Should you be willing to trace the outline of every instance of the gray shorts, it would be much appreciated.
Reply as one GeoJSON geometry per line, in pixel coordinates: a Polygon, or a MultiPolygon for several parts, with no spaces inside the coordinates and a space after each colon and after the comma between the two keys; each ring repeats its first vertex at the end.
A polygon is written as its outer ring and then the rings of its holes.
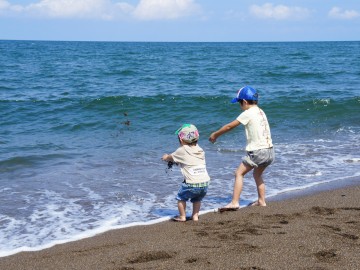
{"type": "Polygon", "coordinates": [[[247,156],[243,158],[242,162],[246,165],[253,167],[266,167],[270,165],[275,159],[274,147],[270,147],[272,148],[261,149],[247,152],[247,156]]]}

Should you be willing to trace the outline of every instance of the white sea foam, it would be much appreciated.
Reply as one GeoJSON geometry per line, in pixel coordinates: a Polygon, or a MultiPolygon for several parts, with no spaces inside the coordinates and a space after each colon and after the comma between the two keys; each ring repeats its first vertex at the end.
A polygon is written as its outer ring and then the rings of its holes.
{"type": "MultiPolygon", "coordinates": [[[[154,218],[150,220],[125,222],[125,224],[119,224],[123,220],[131,220],[130,216],[137,220],[137,215],[142,215],[142,210],[149,212],[156,203],[156,196],[149,194],[149,198],[143,201],[144,203],[140,205],[135,201],[131,201],[124,204],[120,208],[115,211],[107,208],[101,209],[109,215],[107,219],[98,220],[90,227],[79,220],[74,220],[74,217],[69,214],[76,209],[80,209],[75,200],[69,204],[65,209],[61,208],[60,198],[58,198],[58,204],[46,204],[43,209],[34,211],[29,220],[36,223],[32,225],[27,224],[26,228],[27,234],[19,231],[26,222],[20,220],[12,219],[4,215],[0,216],[0,221],[7,224],[7,231],[2,231],[1,239],[5,239],[7,248],[1,248],[0,253],[0,257],[12,255],[22,251],[36,251],[51,247],[55,245],[78,240],[93,236],[111,230],[124,228],[141,225],[149,225],[168,220],[173,216],[169,214],[159,218],[154,218]],[[46,216],[48,226],[40,229],[38,222],[45,218],[46,216]],[[8,231],[14,233],[11,237],[5,235],[8,231]],[[48,238],[48,241],[42,243],[38,240],[48,238]],[[78,230],[73,230],[72,227],[78,227],[78,230]],[[17,232],[19,237],[13,237],[17,232]],[[24,243],[20,246],[15,246],[19,243],[24,243]]],[[[344,177],[337,177],[330,180],[319,179],[319,181],[297,186],[289,185],[288,187],[270,188],[268,193],[268,197],[293,191],[305,189],[321,184],[344,179],[344,177]]],[[[168,205],[172,205],[173,213],[177,213],[175,206],[174,193],[166,197],[162,206],[166,208],[168,205]]],[[[241,201],[241,208],[256,199],[253,192],[244,192],[243,197],[247,199],[241,201]]],[[[202,214],[216,211],[214,205],[199,212],[202,214]]],[[[47,191],[46,194],[54,198],[58,196],[52,192],[47,191]]],[[[360,173],[355,173],[350,177],[359,177],[360,173]]],[[[255,189],[253,182],[248,183],[248,185],[255,189]]],[[[230,192],[232,185],[229,185],[230,192]]],[[[215,186],[220,183],[214,183],[215,186]]]]}
{"type": "Polygon", "coordinates": [[[326,98],[322,99],[317,99],[313,100],[313,104],[316,105],[321,105],[325,106],[329,105],[331,101],[330,98],[326,98]]]}
{"type": "MultiPolygon", "coordinates": [[[[73,236],[66,239],[58,240],[54,240],[46,244],[40,245],[33,247],[27,246],[23,246],[13,249],[6,249],[0,250],[0,257],[9,256],[21,252],[26,252],[37,251],[53,247],[55,245],[67,243],[91,237],[111,230],[120,229],[137,226],[146,226],[170,220],[174,216],[166,216],[152,220],[141,222],[134,222],[122,225],[118,225],[118,218],[104,221],[98,228],[89,230],[86,231],[73,236]]],[[[213,212],[217,212],[217,208],[212,209],[202,210],[199,214],[201,215],[213,212]]],[[[240,206],[241,208],[246,206],[248,204],[242,203],[240,206]]],[[[131,211],[128,213],[132,213],[131,211]]]]}
{"type": "Polygon", "coordinates": [[[67,239],[59,240],[55,240],[43,245],[39,245],[35,247],[23,246],[13,249],[6,249],[0,250],[0,257],[9,256],[20,252],[27,251],[37,251],[52,247],[59,244],[62,244],[87,238],[115,229],[120,229],[135,226],[150,225],[168,220],[171,218],[169,217],[164,217],[159,219],[145,222],[135,222],[127,224],[121,225],[113,225],[117,223],[117,220],[109,220],[103,223],[102,225],[95,229],[89,230],[67,239]]]}
{"type": "Polygon", "coordinates": [[[322,175],[322,172],[319,171],[315,171],[315,172],[308,174],[304,174],[305,177],[309,177],[320,176],[322,175]]]}
{"type": "Polygon", "coordinates": [[[360,162],[360,158],[353,158],[349,157],[351,158],[343,158],[343,161],[346,163],[359,163],[360,162]]]}

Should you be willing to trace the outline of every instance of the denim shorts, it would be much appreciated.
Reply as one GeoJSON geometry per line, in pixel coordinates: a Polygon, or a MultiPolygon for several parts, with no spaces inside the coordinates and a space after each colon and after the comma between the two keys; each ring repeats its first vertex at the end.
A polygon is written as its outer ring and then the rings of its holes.
{"type": "Polygon", "coordinates": [[[182,201],[186,201],[190,200],[192,203],[202,201],[206,194],[208,189],[208,185],[200,187],[194,187],[183,182],[180,188],[176,197],[176,199],[182,201]]]}
{"type": "Polygon", "coordinates": [[[275,159],[275,155],[273,147],[270,148],[262,149],[247,152],[247,156],[243,158],[242,162],[247,165],[251,166],[252,167],[266,167],[270,165],[275,159]]]}

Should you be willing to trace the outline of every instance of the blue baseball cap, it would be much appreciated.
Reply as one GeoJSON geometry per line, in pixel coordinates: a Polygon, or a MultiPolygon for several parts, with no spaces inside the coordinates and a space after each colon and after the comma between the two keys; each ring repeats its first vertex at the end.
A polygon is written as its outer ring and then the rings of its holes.
{"type": "Polygon", "coordinates": [[[252,100],[257,101],[258,99],[258,94],[256,90],[250,86],[245,86],[238,90],[237,97],[232,99],[231,103],[235,103],[240,101],[241,100],[252,100]]]}

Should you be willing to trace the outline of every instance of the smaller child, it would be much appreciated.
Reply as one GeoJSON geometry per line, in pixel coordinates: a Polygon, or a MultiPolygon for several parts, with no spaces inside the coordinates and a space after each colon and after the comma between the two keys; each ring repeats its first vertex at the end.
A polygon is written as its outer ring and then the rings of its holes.
{"type": "Polygon", "coordinates": [[[180,166],[184,179],[177,195],[179,215],[173,218],[174,221],[185,222],[186,220],[186,203],[189,199],[193,204],[192,221],[198,221],[201,202],[205,195],[206,195],[210,179],[206,169],[205,154],[202,148],[198,145],[199,133],[196,127],[191,124],[183,124],[175,133],[178,137],[181,146],[176,151],[171,154],[164,154],[162,160],[167,162],[171,161],[176,163],[180,166]]]}

